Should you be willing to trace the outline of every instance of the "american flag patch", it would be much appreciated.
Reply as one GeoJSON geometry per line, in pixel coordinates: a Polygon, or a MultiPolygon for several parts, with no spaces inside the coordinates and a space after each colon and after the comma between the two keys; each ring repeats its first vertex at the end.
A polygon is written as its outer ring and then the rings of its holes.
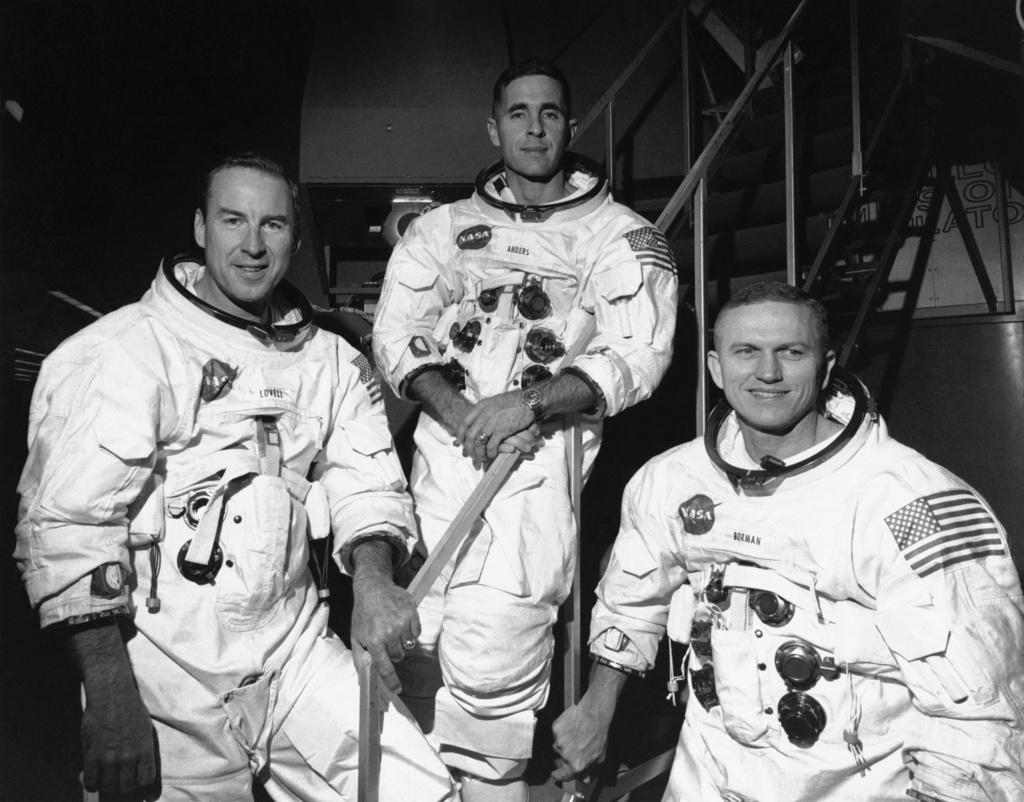
{"type": "Polygon", "coordinates": [[[659,229],[652,227],[642,227],[629,232],[623,235],[638,260],[643,265],[667,270],[674,273],[676,269],[674,257],[667,241],[659,229]]]}
{"type": "Polygon", "coordinates": [[[996,521],[973,493],[964,489],[952,489],[919,498],[884,518],[905,558],[917,574],[924,577],[936,571],[966,561],[989,556],[1002,556],[1006,554],[996,521]]]}
{"type": "Polygon", "coordinates": [[[375,370],[371,365],[368,359],[360,353],[356,358],[352,360],[352,364],[358,368],[360,376],[360,380],[366,388],[370,396],[372,403],[376,403],[381,402],[383,397],[380,383],[375,370]]]}

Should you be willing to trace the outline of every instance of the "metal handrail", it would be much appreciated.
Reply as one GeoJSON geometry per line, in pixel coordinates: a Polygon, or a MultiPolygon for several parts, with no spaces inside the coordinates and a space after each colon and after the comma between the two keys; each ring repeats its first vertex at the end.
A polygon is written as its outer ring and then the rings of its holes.
{"type": "MultiPolygon", "coordinates": [[[[671,12],[630,63],[601,96],[578,124],[575,139],[579,140],[583,135],[602,113],[614,100],[617,94],[645,59],[655,45],[668,30],[670,25],[680,14],[684,9],[681,1],[671,12]]],[[[611,173],[611,164],[608,168],[611,173]]]]}
{"type": "Polygon", "coordinates": [[[790,41],[792,30],[812,0],[802,0],[776,39],[768,56],[743,89],[730,110],[656,221],[656,225],[664,232],[671,226],[682,209],[690,199],[699,181],[707,177],[710,168],[732,136],[750,100],[780,56],[785,45],[790,41]]]}

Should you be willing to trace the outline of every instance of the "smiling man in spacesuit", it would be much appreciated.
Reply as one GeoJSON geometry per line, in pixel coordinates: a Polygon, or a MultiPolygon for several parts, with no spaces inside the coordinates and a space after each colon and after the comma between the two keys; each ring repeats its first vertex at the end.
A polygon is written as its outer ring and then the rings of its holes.
{"type": "Polygon", "coordinates": [[[627,676],[651,668],[663,633],[689,644],[686,666],[690,697],[665,799],[776,802],[919,800],[1010,802],[1024,798],[1021,761],[1024,754],[1024,614],[1021,591],[1004,532],[983,500],[958,478],[890,438],[860,382],[835,370],[823,307],[792,286],[769,283],[745,287],[722,308],[708,369],[727,400],[711,415],[705,437],[672,449],[650,461],[628,484],[612,560],[599,586],[590,637],[593,671],[585,697],[554,724],[558,779],[565,779],[603,757],[614,706],[627,676]]]}
{"type": "MultiPolygon", "coordinates": [[[[411,598],[391,582],[392,563],[404,560],[416,536],[412,508],[379,400],[365,385],[371,375],[366,359],[340,339],[312,325],[310,305],[294,287],[282,282],[299,242],[296,189],[277,164],[254,155],[230,159],[209,174],[195,221],[195,240],[204,250],[205,262],[166,261],[143,299],[102,318],[61,345],[45,362],[32,400],[29,457],[22,476],[16,558],[43,626],[57,629],[69,645],[86,689],[82,734],[84,785],[110,793],[144,791],[148,799],[251,800],[254,775],[275,799],[332,800],[355,798],[358,739],[358,689],[351,654],[327,627],[328,611],[307,563],[313,553],[323,587],[328,529],[333,529],[336,560],[354,579],[353,635],[375,654],[392,689],[398,686],[386,656],[398,659],[420,629],[411,598]]],[[[448,772],[412,722],[392,711],[383,736],[382,798],[418,802],[453,798],[448,772]]]]}
{"type": "Polygon", "coordinates": [[[502,449],[537,450],[533,459],[521,462],[487,509],[470,547],[442,577],[421,606],[421,648],[400,666],[423,669],[402,681],[407,695],[424,697],[424,722],[447,763],[462,775],[465,800],[526,800],[527,787],[521,778],[531,751],[536,712],[547,700],[556,610],[571,590],[576,545],[560,415],[585,411],[585,471],[589,470],[600,441],[601,419],[647,398],[663,376],[671,357],[677,286],[672,254],[662,234],[643,218],[614,202],[596,164],[565,151],[574,131],[568,84],[558,69],[540,62],[525,62],[508,68],[496,82],[488,131],[503,160],[478,176],[474,197],[429,211],[412,224],[392,255],[373,329],[378,366],[398,393],[421,403],[411,486],[426,551],[431,550],[481,477],[481,467],[502,449]],[[434,699],[428,676],[438,657],[445,685],[434,699]],[[569,360],[566,354],[582,343],[585,347],[569,360]]]}

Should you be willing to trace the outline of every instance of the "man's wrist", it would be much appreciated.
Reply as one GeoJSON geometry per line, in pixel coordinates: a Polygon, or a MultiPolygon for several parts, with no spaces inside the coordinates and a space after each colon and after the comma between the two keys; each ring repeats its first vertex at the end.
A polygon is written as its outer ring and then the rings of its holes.
{"type": "Polygon", "coordinates": [[[398,555],[391,537],[384,533],[372,533],[357,537],[350,546],[348,552],[352,573],[354,579],[370,574],[375,574],[391,576],[398,561],[398,555]]]}
{"type": "Polygon", "coordinates": [[[536,388],[531,387],[521,391],[521,401],[531,412],[535,423],[541,422],[545,416],[545,408],[540,393],[536,388]]]}

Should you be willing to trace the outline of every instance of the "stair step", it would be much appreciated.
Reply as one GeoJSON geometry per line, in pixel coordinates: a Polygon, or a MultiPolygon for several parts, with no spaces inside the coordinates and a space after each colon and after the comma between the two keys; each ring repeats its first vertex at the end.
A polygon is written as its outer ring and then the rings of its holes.
{"type": "MultiPolygon", "coordinates": [[[[760,226],[784,221],[786,211],[785,200],[786,182],[779,180],[741,190],[711,194],[708,199],[706,214],[709,232],[716,233],[734,229],[760,226]]],[[[847,188],[849,177],[849,168],[840,167],[816,173],[808,178],[805,190],[801,195],[801,205],[804,214],[831,213],[840,203],[847,188]]],[[[649,217],[655,217],[669,200],[665,197],[634,201],[633,208],[649,217]]]]}
{"type": "MultiPolygon", "coordinates": [[[[709,235],[707,242],[709,277],[744,276],[785,269],[786,257],[786,225],[781,223],[748,228],[728,233],[709,235]]],[[[805,219],[803,231],[808,255],[816,253],[828,231],[828,219],[826,215],[816,215],[805,219]]],[[[681,238],[671,242],[681,274],[692,274],[694,261],[693,238],[681,238]]]]}

